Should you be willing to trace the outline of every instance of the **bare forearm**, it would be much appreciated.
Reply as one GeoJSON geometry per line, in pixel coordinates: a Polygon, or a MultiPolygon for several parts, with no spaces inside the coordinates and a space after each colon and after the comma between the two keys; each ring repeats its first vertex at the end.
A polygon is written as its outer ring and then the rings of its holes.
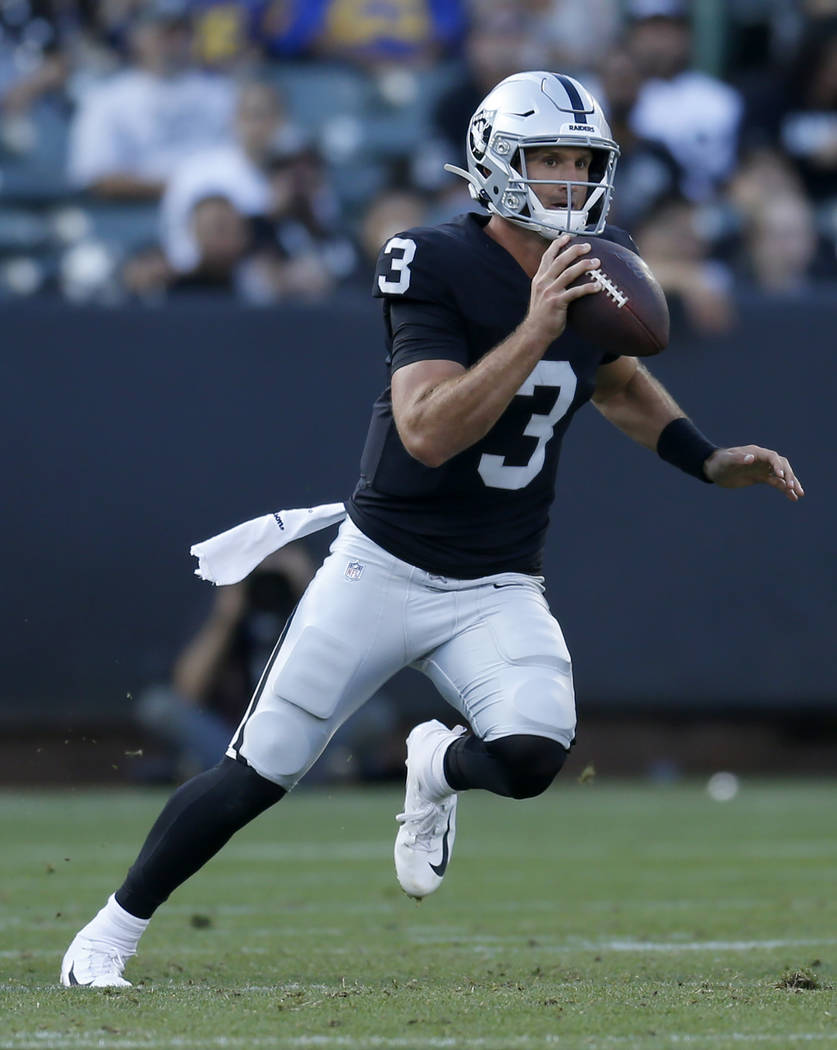
{"type": "Polygon", "coordinates": [[[31,74],[24,77],[3,96],[1,108],[11,113],[20,113],[29,109],[41,96],[62,86],[68,75],[68,62],[65,56],[57,54],[47,55],[40,67],[31,74]]]}
{"type": "Polygon", "coordinates": [[[605,397],[594,397],[594,403],[606,419],[635,441],[651,450],[655,450],[661,431],[673,420],[686,415],[665,389],[641,364],[637,363],[636,369],[631,379],[619,390],[605,397]]]}
{"type": "Polygon", "coordinates": [[[155,200],[160,198],[164,189],[164,183],[137,177],[126,173],[106,176],[96,180],[90,185],[89,190],[98,196],[115,200],[155,200]]]}
{"type": "Polygon", "coordinates": [[[544,353],[549,341],[536,327],[524,321],[512,334],[468,370],[428,388],[412,404],[398,426],[404,443],[426,465],[437,466],[476,443],[493,427],[544,353]]]}
{"type": "Polygon", "coordinates": [[[204,627],[183,652],[175,664],[172,677],[175,688],[183,697],[199,703],[206,693],[229,646],[234,625],[213,617],[204,627]]]}

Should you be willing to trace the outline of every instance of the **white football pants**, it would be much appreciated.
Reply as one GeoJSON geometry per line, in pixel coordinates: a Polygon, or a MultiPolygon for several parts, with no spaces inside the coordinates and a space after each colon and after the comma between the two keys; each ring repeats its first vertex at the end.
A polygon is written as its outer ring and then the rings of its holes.
{"type": "Polygon", "coordinates": [[[312,765],[341,724],[399,670],[409,665],[427,674],[444,698],[466,718],[476,736],[489,741],[517,733],[552,738],[568,748],[574,737],[576,720],[570,658],[560,627],[549,611],[540,578],[508,572],[467,581],[435,576],[394,557],[363,534],[348,518],[342,525],[329,554],[302,597],[268,663],[244,717],[226,752],[231,757],[241,756],[261,775],[289,790],[312,765]]]}

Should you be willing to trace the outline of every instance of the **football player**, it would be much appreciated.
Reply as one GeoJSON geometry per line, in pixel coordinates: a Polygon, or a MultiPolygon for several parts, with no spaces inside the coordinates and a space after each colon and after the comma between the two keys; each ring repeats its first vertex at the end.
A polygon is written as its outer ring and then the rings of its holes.
{"type": "Polygon", "coordinates": [[[382,299],[391,383],[374,405],[358,482],[331,552],[291,616],[223,761],[180,787],[166,804],[121,887],[73,940],[62,962],[63,985],[123,986],[123,970],[153,912],[240,828],[285,795],[308,770],[337,728],[394,673],[408,664],[427,674],[466,724],[450,729],[435,721],[416,726],[408,736],[406,798],[394,849],[397,877],[405,892],[420,899],[439,888],[452,854],[458,792],[477,788],[520,799],[537,796],[553,782],[574,739],[576,722],[570,654],[544,598],[541,558],[562,438],[577,410],[590,400],[617,428],[695,478],[729,488],[766,482],[795,502],[804,492],[786,458],[754,445],[722,449],[709,442],[636,358],[607,355],[566,330],[568,305],[583,296],[597,294],[598,284],[576,280],[599,264],[583,234],[600,234],[631,246],[625,234],[605,227],[619,151],[597,102],[574,78],[547,72],[526,72],[507,78],[487,96],[472,119],[467,136],[467,170],[458,169],[485,212],[467,214],[438,227],[408,230],[390,239],[380,254],[374,292],[382,299]]]}

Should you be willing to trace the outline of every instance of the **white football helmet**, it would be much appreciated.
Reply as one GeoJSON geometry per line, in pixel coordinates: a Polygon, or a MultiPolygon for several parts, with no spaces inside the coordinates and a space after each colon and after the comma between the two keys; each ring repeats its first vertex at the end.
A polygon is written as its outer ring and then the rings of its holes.
{"type": "Polygon", "coordinates": [[[564,232],[601,234],[610,204],[619,149],[598,102],[577,80],[565,75],[542,71],[516,73],[502,81],[486,96],[471,119],[466,142],[468,171],[448,164],[444,168],[467,179],[471,196],[496,214],[552,240],[564,232]],[[550,145],[589,148],[594,154],[587,181],[534,180],[527,177],[525,149],[550,145]],[[531,186],[545,184],[566,186],[567,208],[544,208],[531,186]],[[583,207],[573,208],[572,188],[581,185],[587,189],[583,207]]]}

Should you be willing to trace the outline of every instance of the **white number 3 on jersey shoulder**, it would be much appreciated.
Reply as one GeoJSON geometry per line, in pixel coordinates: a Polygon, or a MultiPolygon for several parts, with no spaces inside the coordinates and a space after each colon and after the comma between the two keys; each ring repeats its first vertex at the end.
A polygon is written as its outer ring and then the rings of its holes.
{"type": "Polygon", "coordinates": [[[406,292],[410,284],[411,274],[409,266],[415,256],[416,242],[410,238],[396,237],[389,239],[384,249],[384,255],[389,256],[389,264],[390,276],[386,278],[383,274],[378,277],[378,287],[381,292],[387,294],[402,294],[406,292]]]}

